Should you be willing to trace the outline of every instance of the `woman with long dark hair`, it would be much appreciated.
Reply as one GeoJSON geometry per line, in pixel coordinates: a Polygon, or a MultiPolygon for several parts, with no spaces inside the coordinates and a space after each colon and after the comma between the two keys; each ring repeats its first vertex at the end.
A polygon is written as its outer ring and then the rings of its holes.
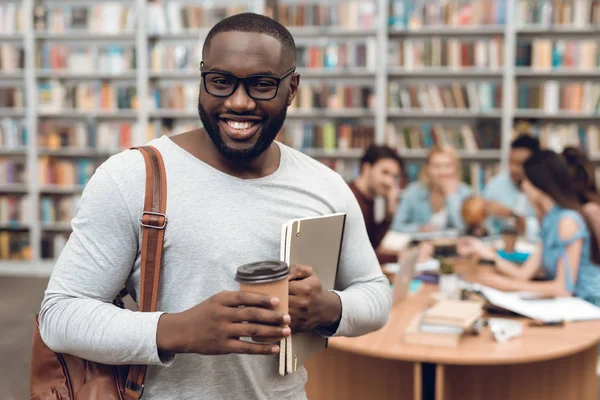
{"type": "Polygon", "coordinates": [[[568,164],[569,172],[571,176],[574,188],[578,194],[582,205],[593,202],[600,203],[600,196],[595,177],[595,167],[592,161],[590,161],[586,154],[582,149],[575,147],[567,147],[563,150],[562,154],[568,164]]]}
{"type": "Polygon", "coordinates": [[[600,265],[591,261],[600,253],[598,237],[594,239],[590,223],[584,215],[578,193],[573,186],[567,163],[564,157],[550,150],[544,150],[530,157],[524,165],[526,178],[521,187],[539,216],[541,225],[540,241],[536,250],[521,267],[500,258],[493,248],[474,238],[467,238],[460,241],[458,250],[461,255],[477,254],[480,258],[493,260],[499,274],[491,274],[483,277],[481,283],[506,291],[527,291],[546,296],[557,296],[574,295],[600,306],[600,265]],[[541,266],[548,280],[544,282],[530,282],[541,266]]]}

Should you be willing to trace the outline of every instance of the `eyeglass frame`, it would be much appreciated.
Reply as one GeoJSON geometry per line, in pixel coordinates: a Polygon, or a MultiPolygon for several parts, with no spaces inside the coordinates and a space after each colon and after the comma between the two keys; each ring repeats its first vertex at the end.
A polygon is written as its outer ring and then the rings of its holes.
{"type": "Polygon", "coordinates": [[[242,82],[247,95],[255,101],[268,101],[272,100],[277,96],[279,87],[282,80],[293,74],[296,69],[296,65],[279,77],[264,74],[252,75],[242,78],[236,76],[228,72],[216,71],[202,71],[204,67],[203,61],[200,62],[200,67],[202,82],[207,93],[214,97],[221,98],[227,98],[234,94],[238,89],[240,82],[242,82]],[[230,95],[216,95],[209,92],[206,87],[206,76],[209,74],[220,74],[229,76],[235,78],[235,85],[230,95]],[[270,98],[266,99],[257,99],[252,96],[248,87],[247,79],[265,78],[274,79],[277,83],[274,95],[270,98]]]}

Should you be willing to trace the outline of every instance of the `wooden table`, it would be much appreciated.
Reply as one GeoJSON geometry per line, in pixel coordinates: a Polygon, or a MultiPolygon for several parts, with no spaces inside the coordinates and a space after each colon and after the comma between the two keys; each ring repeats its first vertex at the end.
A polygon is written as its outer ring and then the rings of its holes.
{"type": "MultiPolygon", "coordinates": [[[[600,339],[600,321],[567,323],[564,327],[529,327],[525,318],[515,318],[524,324],[523,335],[506,343],[495,342],[488,327],[478,336],[464,336],[457,348],[410,345],[402,344],[403,331],[413,317],[431,304],[431,293],[438,290],[437,286],[428,284],[393,308],[387,325],[378,331],[356,338],[331,338],[328,349],[309,361],[306,366],[308,373],[307,393],[309,400],[422,399],[422,364],[435,364],[435,400],[596,400],[597,386],[596,368],[597,360],[597,346],[600,339]]],[[[476,278],[472,271],[465,271],[469,278],[476,278]]]]}

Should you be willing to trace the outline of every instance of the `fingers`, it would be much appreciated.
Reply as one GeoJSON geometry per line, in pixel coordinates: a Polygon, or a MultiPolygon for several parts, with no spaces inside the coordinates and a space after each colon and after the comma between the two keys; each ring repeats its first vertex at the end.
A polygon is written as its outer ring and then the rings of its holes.
{"type": "Polygon", "coordinates": [[[309,298],[304,296],[298,296],[290,295],[289,300],[289,304],[290,314],[293,314],[292,310],[300,310],[305,311],[308,309],[309,303],[309,298]]]}
{"type": "Polygon", "coordinates": [[[273,344],[260,344],[248,342],[243,341],[235,339],[230,339],[227,343],[227,348],[231,353],[244,354],[256,354],[269,355],[278,354],[280,349],[279,345],[273,344]]]}
{"type": "Polygon", "coordinates": [[[251,337],[258,341],[261,338],[269,338],[270,340],[277,341],[289,336],[292,330],[288,327],[280,327],[257,324],[249,323],[238,323],[232,324],[228,336],[233,338],[246,337],[251,337]]]}
{"type": "Polygon", "coordinates": [[[314,274],[314,270],[310,266],[300,265],[295,264],[291,266],[290,271],[290,281],[300,279],[304,279],[314,274]]]}
{"type": "Polygon", "coordinates": [[[240,307],[242,308],[231,309],[228,311],[226,317],[233,322],[245,322],[277,326],[287,325],[290,323],[291,319],[289,315],[285,315],[279,312],[256,307],[240,307]]]}
{"type": "Polygon", "coordinates": [[[260,307],[269,309],[273,309],[280,303],[280,299],[262,294],[242,291],[231,291],[229,292],[221,292],[214,297],[221,305],[229,307],[237,307],[241,306],[254,307],[260,307]]]}
{"type": "Polygon", "coordinates": [[[305,281],[301,281],[295,282],[293,281],[289,283],[289,293],[290,297],[293,296],[309,296],[311,293],[310,287],[311,286],[307,285],[305,281]]]}

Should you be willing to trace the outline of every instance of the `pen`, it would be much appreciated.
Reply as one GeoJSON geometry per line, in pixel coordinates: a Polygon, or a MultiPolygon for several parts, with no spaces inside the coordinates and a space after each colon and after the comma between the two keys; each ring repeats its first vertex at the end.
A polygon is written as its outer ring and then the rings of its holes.
{"type": "Polygon", "coordinates": [[[558,327],[566,325],[564,320],[552,321],[544,321],[534,320],[529,323],[529,326],[536,327],[558,327]]]}

